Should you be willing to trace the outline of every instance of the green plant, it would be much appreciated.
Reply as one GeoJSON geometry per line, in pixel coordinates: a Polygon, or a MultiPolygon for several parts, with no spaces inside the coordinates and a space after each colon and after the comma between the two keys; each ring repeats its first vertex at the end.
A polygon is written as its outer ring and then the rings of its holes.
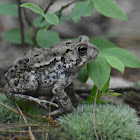
{"type": "MultiPolygon", "coordinates": [[[[138,123],[139,119],[136,115],[134,110],[130,108],[126,105],[120,105],[116,106],[107,104],[105,105],[98,104],[96,107],[96,112],[95,116],[96,116],[95,124],[98,136],[104,140],[129,140],[127,139],[135,140],[139,140],[140,138],[140,127],[138,123]]],[[[65,115],[58,118],[59,123],[61,124],[64,130],[62,134],[65,136],[66,140],[74,139],[75,140],[86,140],[84,139],[91,140],[96,140],[93,124],[93,104],[83,104],[81,105],[80,105],[70,114],[65,115]]]]}
{"type": "MultiPolygon", "coordinates": [[[[40,7],[32,3],[26,3],[22,4],[18,3],[18,7],[15,3],[0,4],[0,14],[7,14],[15,17],[19,17],[21,28],[19,29],[12,29],[9,31],[2,33],[1,35],[4,39],[13,43],[21,44],[27,43],[32,44],[33,48],[37,45],[39,47],[49,47],[59,42],[60,40],[58,33],[51,30],[52,27],[65,22],[71,18],[76,24],[83,17],[91,16],[95,8],[99,12],[105,16],[113,18],[121,19],[127,21],[127,18],[122,11],[117,3],[113,0],[104,0],[104,2],[101,0],[77,0],[67,4],[67,5],[62,6],[59,10],[54,13],[48,13],[48,9],[54,4],[56,0],[51,0],[47,7],[44,13],[40,7]],[[39,15],[32,23],[33,24],[27,26],[27,22],[22,23],[21,12],[17,13],[17,11],[21,11],[22,9],[21,7],[27,8],[31,10],[39,15]],[[70,15],[65,15],[62,11],[74,3],[76,3],[72,10],[70,15]],[[26,28],[23,30],[24,23],[26,28]],[[35,34],[31,31],[36,30],[35,34]]],[[[111,66],[123,73],[126,66],[127,67],[136,68],[140,68],[140,61],[133,55],[129,52],[123,49],[119,48],[115,45],[107,40],[103,38],[91,38],[90,41],[92,43],[99,49],[99,54],[98,59],[87,64],[80,72],[78,77],[82,82],[86,82],[89,76],[91,78],[95,85],[94,85],[88,101],[94,101],[94,99],[97,87],[100,83],[98,96],[96,101],[99,101],[99,97],[105,92],[107,91],[109,85],[111,66]]],[[[114,95],[116,96],[120,94],[116,94],[109,92],[106,94],[114,95]]],[[[26,18],[23,20],[26,21],[26,18]]]]}

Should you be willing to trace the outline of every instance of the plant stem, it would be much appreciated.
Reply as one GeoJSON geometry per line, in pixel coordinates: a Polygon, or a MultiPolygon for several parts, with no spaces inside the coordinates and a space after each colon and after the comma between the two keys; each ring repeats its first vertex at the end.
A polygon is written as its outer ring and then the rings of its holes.
{"type": "Polygon", "coordinates": [[[21,44],[24,48],[25,41],[24,36],[24,27],[22,19],[22,14],[21,7],[20,6],[21,4],[20,0],[17,0],[18,8],[18,17],[20,29],[21,35],[21,44]]]}

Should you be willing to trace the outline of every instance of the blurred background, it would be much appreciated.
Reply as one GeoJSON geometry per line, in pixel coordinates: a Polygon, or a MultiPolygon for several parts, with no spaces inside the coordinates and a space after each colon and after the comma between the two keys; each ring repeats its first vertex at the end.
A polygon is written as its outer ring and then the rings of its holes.
{"type": "MultiPolygon", "coordinates": [[[[119,5],[128,18],[128,22],[122,20],[109,18],[102,15],[95,10],[92,16],[82,18],[79,22],[75,24],[68,16],[69,20],[64,23],[51,28],[51,30],[57,31],[61,39],[75,38],[81,35],[86,35],[90,37],[104,37],[113,42],[119,47],[126,49],[130,51],[140,60],[140,12],[139,8],[140,2],[139,0],[115,0],[119,5]]],[[[25,52],[32,48],[30,45],[26,45],[23,47],[18,44],[11,43],[3,39],[0,35],[0,85],[1,89],[5,85],[4,74],[25,52]]],[[[126,68],[123,75],[118,71],[112,68],[111,75],[111,80],[110,87],[125,87],[133,85],[136,81],[137,84],[140,80],[140,69],[136,69],[126,68]]],[[[15,28],[19,27],[19,21],[17,17],[15,17],[0,13],[0,33],[1,34],[15,27],[15,28]]],[[[52,0],[20,0],[21,3],[30,2],[38,5],[44,10],[51,1],[52,0]]],[[[56,0],[55,4],[50,7],[49,10],[51,12],[55,12],[59,9],[64,5],[68,3],[72,2],[72,0],[56,0]]],[[[29,25],[38,15],[29,10],[24,8],[23,16],[27,18],[29,25]]],[[[63,13],[67,15],[71,14],[71,10],[75,3],[64,10],[63,13]]],[[[10,2],[17,3],[18,0],[0,0],[0,4],[10,2]]],[[[90,80],[88,84],[90,85],[90,80]]]]}

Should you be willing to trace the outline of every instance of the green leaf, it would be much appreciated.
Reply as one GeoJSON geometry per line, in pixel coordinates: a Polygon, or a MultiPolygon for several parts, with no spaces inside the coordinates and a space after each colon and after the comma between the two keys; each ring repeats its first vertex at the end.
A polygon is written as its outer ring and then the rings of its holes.
{"type": "Polygon", "coordinates": [[[18,7],[16,3],[4,3],[0,4],[0,15],[8,15],[16,17],[18,16],[18,7]]]}
{"type": "Polygon", "coordinates": [[[99,50],[99,54],[102,56],[108,57],[110,56],[114,57],[122,62],[124,66],[129,67],[136,68],[140,68],[140,62],[133,54],[128,51],[121,48],[119,48],[114,44],[104,39],[96,38],[92,39],[89,41],[96,46],[99,50]]]}
{"type": "Polygon", "coordinates": [[[44,47],[49,47],[59,42],[60,40],[59,36],[56,32],[52,31],[47,31],[42,29],[38,31],[37,34],[36,39],[39,46],[44,47]]]}
{"type": "Polygon", "coordinates": [[[87,70],[87,65],[85,66],[81,69],[79,73],[78,78],[80,81],[85,83],[87,80],[89,76],[87,70]]]}
{"type": "Polygon", "coordinates": [[[114,48],[118,47],[114,45],[114,44],[107,40],[102,38],[92,38],[91,37],[90,42],[96,46],[98,48],[99,52],[103,51],[105,49],[110,48],[114,48]]]}
{"type": "Polygon", "coordinates": [[[121,62],[123,61],[121,61],[115,57],[113,56],[106,56],[106,59],[108,63],[109,63],[111,67],[115,68],[121,72],[123,73],[124,71],[124,64],[121,62]]]}
{"type": "Polygon", "coordinates": [[[122,96],[122,94],[118,93],[110,93],[111,96],[122,96]]]}
{"type": "MultiPolygon", "coordinates": [[[[95,100],[96,93],[97,89],[97,87],[98,86],[94,85],[91,91],[90,95],[86,101],[89,102],[94,102],[95,100]]],[[[100,92],[102,91],[98,90],[97,97],[97,101],[98,99],[99,95],[100,97],[100,92]]]]}
{"type": "Polygon", "coordinates": [[[81,2],[77,2],[74,7],[73,9],[72,7],[72,13],[71,14],[72,20],[76,23],[82,18],[80,17],[85,17],[93,15],[92,14],[94,9],[93,2],[91,1],[83,1],[81,2]]]}
{"type": "Polygon", "coordinates": [[[43,16],[42,18],[42,16],[38,16],[38,17],[34,19],[33,24],[36,28],[48,28],[50,25],[50,23],[49,23],[45,20],[42,21],[43,16]]]}
{"type": "Polygon", "coordinates": [[[107,93],[100,94],[106,96],[108,95],[115,96],[122,96],[122,94],[114,92],[112,93],[107,92],[107,93]]]}
{"type": "Polygon", "coordinates": [[[25,4],[21,4],[20,7],[24,7],[29,9],[36,13],[40,14],[40,15],[44,16],[44,14],[41,8],[35,4],[31,3],[23,3],[25,4]]]}
{"type": "MultiPolygon", "coordinates": [[[[1,34],[2,38],[6,40],[7,41],[11,42],[12,43],[20,44],[21,42],[21,38],[20,29],[19,28],[15,28],[13,29],[12,29],[1,34]]],[[[32,42],[31,35],[29,33],[25,32],[25,42],[31,44],[32,44],[32,42]]]]}
{"type": "Polygon", "coordinates": [[[104,56],[99,55],[97,59],[93,61],[90,62],[87,66],[89,75],[92,80],[97,87],[100,82],[100,86],[99,88],[101,91],[108,80],[110,76],[110,67],[104,56]]]}
{"type": "Polygon", "coordinates": [[[97,9],[97,11],[106,16],[109,17],[120,19],[127,21],[127,18],[117,3],[113,0],[103,0],[105,1],[101,0],[93,0],[95,8],[97,9]]]}
{"type": "Polygon", "coordinates": [[[123,64],[124,66],[134,68],[140,68],[140,61],[135,57],[137,56],[135,56],[131,53],[128,51],[121,48],[107,48],[109,49],[105,49],[99,53],[101,54],[99,55],[110,56],[115,57],[115,58],[120,60],[123,64]]]}
{"type": "Polygon", "coordinates": [[[110,75],[108,80],[102,89],[102,92],[106,92],[109,86],[110,80],[110,75]]]}
{"type": "Polygon", "coordinates": [[[59,23],[59,19],[55,14],[51,13],[46,13],[46,15],[45,13],[43,17],[46,19],[47,23],[48,21],[50,24],[57,25],[59,23]]]}
{"type": "Polygon", "coordinates": [[[59,24],[61,24],[71,19],[70,15],[66,15],[62,14],[60,18],[60,20],[59,24]]]}

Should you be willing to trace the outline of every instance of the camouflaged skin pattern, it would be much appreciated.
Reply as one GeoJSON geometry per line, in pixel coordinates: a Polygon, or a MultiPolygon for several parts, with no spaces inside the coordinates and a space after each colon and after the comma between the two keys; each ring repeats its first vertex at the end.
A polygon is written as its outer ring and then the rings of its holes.
{"type": "Polygon", "coordinates": [[[35,48],[27,52],[27,54],[25,55],[11,68],[9,70],[5,75],[7,82],[5,86],[6,95],[9,96],[14,96],[14,94],[18,94],[23,95],[29,95],[34,97],[43,96],[41,95],[46,96],[53,95],[55,98],[60,107],[61,108],[62,108],[67,112],[71,112],[73,108],[72,102],[67,94],[64,90],[67,86],[71,84],[77,76],[80,69],[90,61],[96,59],[98,55],[98,51],[96,47],[92,44],[89,42],[89,38],[88,37],[83,35],[83,36],[78,37],[76,41],[67,41],[59,43],[56,45],[49,48],[35,48]]]}

